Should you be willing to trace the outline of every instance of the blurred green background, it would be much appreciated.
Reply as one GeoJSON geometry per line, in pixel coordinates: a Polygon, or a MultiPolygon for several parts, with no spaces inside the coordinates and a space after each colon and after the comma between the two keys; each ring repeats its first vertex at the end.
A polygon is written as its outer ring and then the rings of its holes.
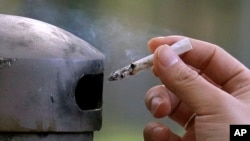
{"type": "Polygon", "coordinates": [[[143,140],[142,134],[144,126],[151,121],[159,121],[171,127],[176,134],[183,135],[183,129],[167,118],[163,119],[154,119],[147,110],[144,105],[144,95],[149,88],[160,83],[151,73],[150,70],[142,73],[134,77],[115,82],[108,82],[107,77],[110,72],[144,56],[148,55],[147,42],[151,37],[179,34],[211,42],[221,46],[246,65],[250,66],[249,48],[250,42],[250,15],[250,0],[148,0],[0,0],[0,13],[24,16],[44,21],[65,29],[85,40],[105,54],[105,72],[103,98],[103,125],[101,131],[95,132],[94,141],[128,141],[134,141],[143,140]]]}

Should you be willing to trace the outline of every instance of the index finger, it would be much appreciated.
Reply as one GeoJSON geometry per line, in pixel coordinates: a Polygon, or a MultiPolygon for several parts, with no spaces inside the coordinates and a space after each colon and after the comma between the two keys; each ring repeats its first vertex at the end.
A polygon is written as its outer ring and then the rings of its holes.
{"type": "MultiPolygon", "coordinates": [[[[250,83],[250,73],[248,69],[242,64],[232,56],[217,45],[202,41],[190,38],[191,43],[193,47],[192,51],[188,52],[181,56],[182,60],[186,63],[198,69],[207,76],[214,82],[222,87],[222,89],[230,93],[231,93],[242,87],[250,83]]],[[[161,45],[166,44],[170,45],[186,37],[182,36],[168,36],[166,37],[160,37],[151,39],[148,44],[150,50],[154,53],[155,49],[161,45]]]]}

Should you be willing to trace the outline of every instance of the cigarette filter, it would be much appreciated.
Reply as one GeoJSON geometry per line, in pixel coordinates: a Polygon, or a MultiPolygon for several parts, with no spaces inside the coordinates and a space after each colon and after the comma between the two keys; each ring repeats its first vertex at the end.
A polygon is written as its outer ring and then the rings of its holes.
{"type": "MultiPolygon", "coordinates": [[[[153,64],[153,54],[147,56],[132,63],[126,66],[111,73],[108,79],[109,81],[113,81],[122,79],[127,77],[130,76],[134,75],[141,71],[151,67],[153,64]]],[[[170,46],[175,52],[179,55],[191,50],[192,48],[192,46],[188,37],[177,42],[170,46]]]]}

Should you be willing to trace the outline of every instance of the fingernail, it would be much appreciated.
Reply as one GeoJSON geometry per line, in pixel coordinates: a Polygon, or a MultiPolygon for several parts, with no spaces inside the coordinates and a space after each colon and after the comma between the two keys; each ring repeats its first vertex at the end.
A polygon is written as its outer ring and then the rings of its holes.
{"type": "Polygon", "coordinates": [[[179,58],[177,54],[167,45],[162,45],[162,47],[161,45],[157,51],[157,54],[158,60],[161,65],[161,66],[165,67],[169,67],[175,64],[179,61],[179,58]]]}
{"type": "Polygon", "coordinates": [[[155,127],[153,130],[153,139],[155,140],[159,138],[160,137],[158,137],[161,132],[162,132],[163,128],[164,127],[155,127]]]}
{"type": "Polygon", "coordinates": [[[148,45],[151,44],[152,41],[157,40],[165,40],[166,37],[160,36],[159,37],[155,37],[151,39],[148,41],[148,45]]]}
{"type": "Polygon", "coordinates": [[[151,102],[151,106],[150,110],[153,115],[154,115],[156,111],[159,106],[163,101],[164,100],[160,97],[154,97],[151,102]]]}

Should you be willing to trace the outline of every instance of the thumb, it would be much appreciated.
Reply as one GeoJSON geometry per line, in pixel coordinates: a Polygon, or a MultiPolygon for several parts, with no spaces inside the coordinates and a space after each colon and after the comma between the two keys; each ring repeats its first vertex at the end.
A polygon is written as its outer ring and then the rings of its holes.
{"type": "Polygon", "coordinates": [[[185,64],[173,50],[167,45],[162,45],[156,49],[154,57],[154,63],[153,70],[157,77],[159,77],[163,84],[183,102],[187,104],[191,108],[198,114],[203,114],[214,113],[215,109],[220,110],[221,109],[217,107],[223,107],[221,104],[229,95],[209,82],[185,64]]]}

